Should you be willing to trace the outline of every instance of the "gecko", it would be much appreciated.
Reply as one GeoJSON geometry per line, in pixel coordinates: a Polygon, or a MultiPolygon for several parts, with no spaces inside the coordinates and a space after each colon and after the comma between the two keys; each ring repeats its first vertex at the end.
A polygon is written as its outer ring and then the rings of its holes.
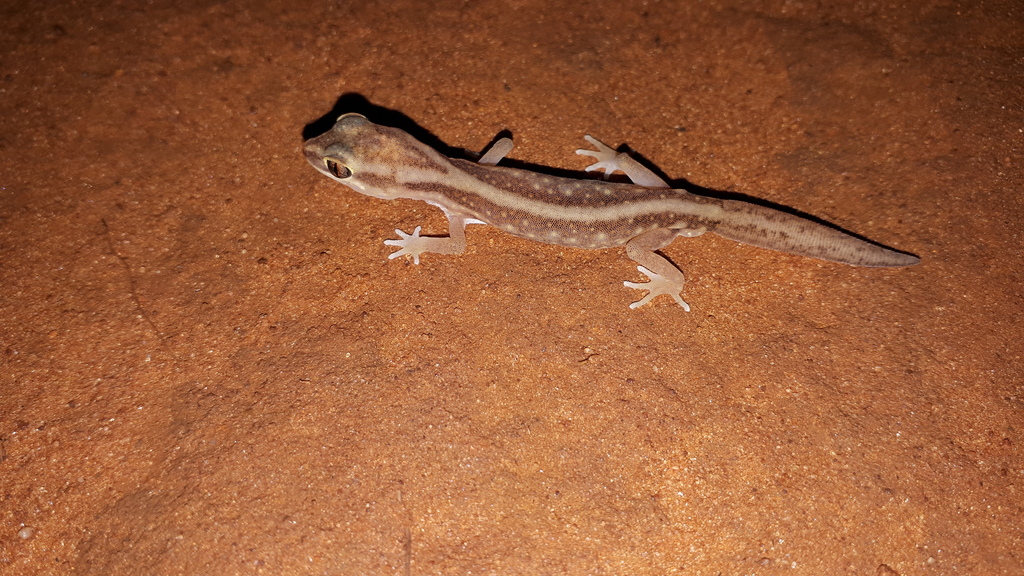
{"type": "Polygon", "coordinates": [[[439,208],[449,220],[448,237],[420,236],[420,225],[410,234],[396,228],[398,239],[384,240],[386,245],[400,248],[388,257],[410,256],[417,265],[422,254],[462,254],[466,246],[465,228],[471,224],[487,224],[519,237],[555,245],[585,249],[623,247],[648,282],[623,282],[629,288],[648,291],[629,308],[641,307],[660,295],[668,295],[687,312],[691,309],[682,297],[684,273],[658,252],[678,237],[693,238],[709,232],[734,241],[783,252],[857,266],[876,267],[900,267],[918,264],[919,257],[881,246],[828,225],[751,202],[702,196],[670,187],[663,179],[626,153],[620,153],[587,134],[584,139],[595,148],[575,151],[594,159],[585,171],[604,171],[604,180],[563,178],[515,168],[496,166],[513,148],[510,138],[499,139],[475,161],[447,157],[400,129],[376,124],[356,112],[342,115],[328,132],[304,142],[305,157],[317,171],[357,192],[377,199],[417,199],[439,208]],[[607,176],[621,170],[633,183],[609,182],[607,176]]]}

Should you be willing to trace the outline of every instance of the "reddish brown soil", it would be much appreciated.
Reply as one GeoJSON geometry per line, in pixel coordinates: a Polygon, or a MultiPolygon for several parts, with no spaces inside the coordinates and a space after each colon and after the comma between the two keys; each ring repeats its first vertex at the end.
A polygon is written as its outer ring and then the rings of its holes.
{"type": "Polygon", "coordinates": [[[0,574],[240,574],[682,574],[1024,574],[1024,371],[1021,360],[1024,98],[1024,13],[1019,2],[832,2],[608,2],[196,2],[13,2],[0,11],[0,574]],[[364,198],[313,172],[299,152],[308,125],[351,108],[434,135],[433,143],[479,150],[505,129],[517,139],[513,159],[579,171],[588,161],[572,154],[586,132],[614,145],[626,143],[675,181],[742,193],[798,209],[923,258],[919,267],[888,270],[853,268],[744,246],[709,235],[676,242],[664,251],[688,273],[688,314],[664,297],[635,312],[623,280],[642,280],[621,250],[583,251],[538,244],[474,226],[462,257],[426,255],[421,266],[386,258],[394,228],[444,234],[444,217],[426,204],[364,198]]]}

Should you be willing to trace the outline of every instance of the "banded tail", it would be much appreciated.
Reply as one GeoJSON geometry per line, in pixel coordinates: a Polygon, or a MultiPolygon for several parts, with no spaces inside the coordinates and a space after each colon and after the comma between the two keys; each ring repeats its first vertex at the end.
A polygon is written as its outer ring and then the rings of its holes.
{"type": "Polygon", "coordinates": [[[724,212],[712,231],[725,238],[756,246],[784,252],[857,266],[874,267],[898,267],[914,265],[920,262],[919,257],[890,249],[826,225],[781,211],[750,203],[733,200],[722,200],[724,212]]]}

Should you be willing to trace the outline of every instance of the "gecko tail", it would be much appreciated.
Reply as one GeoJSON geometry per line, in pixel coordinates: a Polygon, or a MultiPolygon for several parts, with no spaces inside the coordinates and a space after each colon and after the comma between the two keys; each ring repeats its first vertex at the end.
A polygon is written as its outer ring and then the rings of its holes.
{"type": "Polygon", "coordinates": [[[857,266],[874,267],[903,267],[919,263],[920,259],[913,255],[893,250],[843,231],[834,227],[781,211],[751,203],[734,200],[723,200],[724,215],[712,230],[717,234],[728,239],[764,248],[857,266]]]}

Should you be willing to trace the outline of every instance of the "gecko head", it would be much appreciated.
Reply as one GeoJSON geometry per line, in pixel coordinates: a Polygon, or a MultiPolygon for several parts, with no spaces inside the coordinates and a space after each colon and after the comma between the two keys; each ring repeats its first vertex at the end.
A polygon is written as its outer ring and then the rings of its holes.
{"type": "Polygon", "coordinates": [[[400,130],[375,124],[360,114],[348,113],[339,117],[332,129],[320,136],[307,140],[304,144],[304,153],[307,160],[317,171],[363,194],[384,199],[402,197],[405,188],[402,184],[403,177],[424,164],[436,166],[439,156],[436,152],[400,130]]]}

